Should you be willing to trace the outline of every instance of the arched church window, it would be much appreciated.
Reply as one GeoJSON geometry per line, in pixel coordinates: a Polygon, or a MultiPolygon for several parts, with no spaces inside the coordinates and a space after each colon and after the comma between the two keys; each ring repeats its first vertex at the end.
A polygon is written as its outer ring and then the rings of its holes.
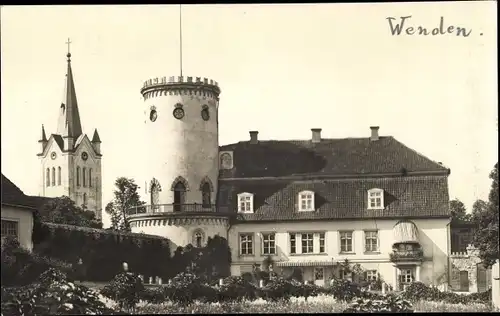
{"type": "Polygon", "coordinates": [[[175,184],[174,189],[174,212],[178,212],[182,211],[182,206],[185,202],[185,200],[186,186],[180,181],[175,184]]]}
{"type": "Polygon", "coordinates": [[[55,167],[53,167],[52,170],[52,179],[51,183],[52,181],[52,186],[55,186],[56,182],[54,181],[56,180],[55,175],[56,177],[55,171],[55,167]]]}
{"type": "Polygon", "coordinates": [[[89,168],[89,180],[88,178],[89,187],[92,187],[92,168],[89,168]]]}
{"type": "Polygon", "coordinates": [[[211,189],[209,183],[205,182],[202,187],[202,203],[203,207],[209,207],[211,204],[211,189]]]}
{"type": "Polygon", "coordinates": [[[61,167],[58,167],[58,185],[61,185],[61,177],[62,179],[61,171],[61,167]]]}
{"type": "Polygon", "coordinates": [[[83,206],[86,207],[87,205],[87,195],[85,192],[83,195],[83,206]]]}
{"type": "Polygon", "coordinates": [[[82,177],[83,187],[86,187],[86,168],[84,167],[82,171],[82,177]]]}
{"type": "Polygon", "coordinates": [[[81,167],[77,166],[76,171],[76,183],[77,181],[76,185],[79,186],[80,186],[80,168],[81,167]]]}
{"type": "Polygon", "coordinates": [[[48,167],[46,170],[46,186],[49,187],[50,185],[50,170],[48,167]]]}

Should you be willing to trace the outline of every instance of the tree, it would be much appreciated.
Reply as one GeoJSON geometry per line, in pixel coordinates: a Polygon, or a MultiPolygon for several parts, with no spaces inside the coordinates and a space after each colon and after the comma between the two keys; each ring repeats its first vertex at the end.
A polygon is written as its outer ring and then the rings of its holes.
{"type": "Polygon", "coordinates": [[[479,215],[480,214],[488,210],[488,204],[486,201],[479,199],[475,201],[472,208],[472,213],[471,215],[472,219],[479,215]]]}
{"type": "Polygon", "coordinates": [[[474,235],[473,242],[474,246],[479,250],[479,256],[482,260],[485,266],[491,266],[498,259],[500,259],[499,248],[499,194],[498,171],[498,161],[489,176],[492,181],[487,207],[474,213],[473,221],[478,224],[478,228],[474,235]]]}
{"type": "Polygon", "coordinates": [[[105,212],[111,216],[112,227],[114,230],[118,230],[130,232],[130,225],[127,216],[129,210],[134,207],[144,205],[146,202],[141,201],[138,192],[139,187],[132,178],[118,177],[115,181],[114,199],[106,205],[105,212]]]}
{"type": "Polygon", "coordinates": [[[451,201],[450,201],[449,205],[451,213],[452,221],[455,220],[468,220],[470,219],[470,215],[466,213],[466,209],[464,204],[459,199],[455,199],[451,201]]]}
{"type": "Polygon", "coordinates": [[[95,228],[102,228],[102,222],[96,219],[94,212],[83,209],[77,206],[73,200],[66,196],[63,197],[51,199],[39,209],[37,215],[42,222],[46,222],[79,226],[95,228]]]}

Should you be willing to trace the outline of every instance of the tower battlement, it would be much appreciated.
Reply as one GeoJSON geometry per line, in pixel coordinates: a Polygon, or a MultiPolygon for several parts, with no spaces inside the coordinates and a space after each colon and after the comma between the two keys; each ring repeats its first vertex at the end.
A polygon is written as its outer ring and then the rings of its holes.
{"type": "Polygon", "coordinates": [[[171,76],[169,77],[158,77],[146,80],[141,89],[141,93],[145,99],[169,94],[170,95],[198,95],[206,97],[211,97],[217,100],[221,91],[217,82],[211,79],[202,77],[182,76],[171,76]]]}

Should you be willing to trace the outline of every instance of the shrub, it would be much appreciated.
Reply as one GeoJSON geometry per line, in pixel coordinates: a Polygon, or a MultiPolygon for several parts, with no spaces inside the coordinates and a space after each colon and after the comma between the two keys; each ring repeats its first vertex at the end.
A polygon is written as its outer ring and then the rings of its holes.
{"type": "Polygon", "coordinates": [[[1,252],[2,267],[1,272],[1,278],[2,286],[18,286],[27,285],[35,282],[42,273],[50,268],[56,268],[68,273],[71,271],[71,266],[67,263],[40,255],[29,251],[21,247],[16,239],[9,237],[7,237],[2,245],[1,252]]]}
{"type": "Polygon", "coordinates": [[[410,313],[414,312],[411,303],[400,296],[391,295],[387,295],[379,300],[375,300],[359,298],[350,304],[349,307],[344,310],[344,313],[378,313],[382,312],[401,313],[410,313]]]}
{"type": "Polygon", "coordinates": [[[333,295],[337,300],[344,301],[351,301],[353,298],[362,296],[362,292],[360,287],[356,284],[348,280],[340,279],[334,279],[326,290],[326,293],[333,295]]]}
{"type": "Polygon", "coordinates": [[[1,299],[2,302],[1,307],[2,315],[31,315],[36,316],[58,314],[119,314],[108,308],[99,299],[98,294],[84,286],[77,285],[69,281],[65,274],[55,269],[50,269],[41,275],[36,284],[23,287],[9,288],[2,288],[1,299]]]}
{"type": "Polygon", "coordinates": [[[452,292],[443,292],[436,288],[428,286],[421,282],[415,282],[409,285],[402,294],[404,298],[414,301],[422,300],[433,301],[440,301],[449,303],[454,304],[467,304],[477,302],[484,303],[488,303],[491,299],[491,290],[485,292],[479,293],[474,293],[466,295],[462,295],[452,292]]]}
{"type": "Polygon", "coordinates": [[[215,289],[209,285],[203,283],[199,277],[190,273],[180,273],[172,279],[172,282],[162,287],[159,291],[163,291],[164,297],[181,304],[187,304],[191,303],[196,299],[204,299],[210,301],[215,301],[217,293],[215,289]]]}
{"type": "Polygon", "coordinates": [[[257,296],[257,289],[252,283],[245,279],[241,276],[231,276],[223,279],[223,285],[218,287],[217,288],[218,295],[219,301],[240,301],[244,299],[251,300],[255,299],[257,296]]]}
{"type": "Polygon", "coordinates": [[[110,283],[101,290],[101,294],[106,297],[118,302],[120,309],[125,309],[131,311],[133,311],[140,300],[143,296],[144,288],[142,281],[139,277],[134,274],[130,272],[123,272],[115,276],[115,277],[110,283]]]}

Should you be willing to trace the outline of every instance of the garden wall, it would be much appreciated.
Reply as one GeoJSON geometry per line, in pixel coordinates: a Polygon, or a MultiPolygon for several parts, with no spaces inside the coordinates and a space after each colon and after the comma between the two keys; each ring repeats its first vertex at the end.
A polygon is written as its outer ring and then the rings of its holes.
{"type": "Polygon", "coordinates": [[[493,305],[498,309],[500,309],[500,260],[497,260],[495,264],[493,265],[492,270],[491,278],[492,286],[492,297],[493,305]]]}
{"type": "Polygon", "coordinates": [[[126,233],[116,231],[50,223],[42,223],[41,228],[43,237],[38,240],[34,247],[34,251],[40,254],[75,264],[80,257],[84,262],[85,277],[86,281],[108,281],[121,271],[123,262],[127,262],[131,271],[148,276],[159,276],[164,278],[170,277],[168,269],[170,259],[169,240],[162,237],[142,234],[126,233]]]}

